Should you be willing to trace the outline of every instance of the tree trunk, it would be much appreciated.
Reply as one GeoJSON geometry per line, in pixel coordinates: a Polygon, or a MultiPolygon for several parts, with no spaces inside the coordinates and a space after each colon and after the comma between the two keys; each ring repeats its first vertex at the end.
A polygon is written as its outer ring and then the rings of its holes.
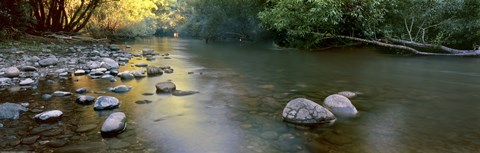
{"type": "MultiPolygon", "coordinates": [[[[326,36],[326,38],[337,38],[353,40],[362,42],[372,44],[379,46],[391,48],[399,49],[411,52],[418,55],[426,55],[447,56],[480,56],[480,50],[461,50],[453,49],[446,47],[442,48],[454,52],[446,53],[433,53],[420,51],[411,47],[404,45],[400,45],[387,43],[380,40],[379,41],[363,39],[364,38],[359,38],[347,36],[335,35],[328,35],[330,36],[326,36]]],[[[431,44],[425,44],[413,42],[402,40],[394,39],[399,42],[410,42],[412,44],[416,44],[416,47],[425,48],[431,48],[431,44]]]]}

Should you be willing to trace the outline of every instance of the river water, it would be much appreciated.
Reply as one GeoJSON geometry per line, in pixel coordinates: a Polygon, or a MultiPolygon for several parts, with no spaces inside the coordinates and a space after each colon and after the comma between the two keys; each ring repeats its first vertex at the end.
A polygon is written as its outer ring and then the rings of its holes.
{"type": "MultiPolygon", "coordinates": [[[[150,38],[124,43],[132,46],[131,52],[136,53],[143,48],[152,48],[162,54],[168,53],[172,59],[164,59],[159,55],[155,61],[133,58],[127,67],[122,67],[121,71],[141,68],[130,66],[131,63],[145,63],[156,66],[171,66],[175,73],[123,82],[119,81],[112,83],[106,80],[92,80],[85,75],[44,87],[40,86],[38,91],[22,91],[8,95],[3,94],[5,99],[12,101],[32,101],[30,94],[34,93],[38,100],[43,92],[63,89],[69,91],[82,87],[86,87],[93,91],[105,90],[105,88],[123,84],[133,86],[133,90],[127,93],[119,94],[109,92],[102,94],[88,93],[95,96],[104,95],[116,96],[121,102],[121,108],[111,111],[93,111],[92,106],[78,106],[69,98],[58,98],[48,101],[38,102],[47,108],[63,110],[66,115],[63,120],[67,126],[63,133],[72,135],[67,146],[98,145],[93,151],[128,152],[197,153],[290,152],[353,152],[388,152],[392,153],[417,152],[476,152],[480,150],[480,123],[478,119],[480,115],[480,68],[480,58],[410,56],[388,54],[380,49],[369,47],[354,47],[312,52],[278,48],[271,44],[256,46],[233,44],[206,44],[200,40],[164,38],[150,38]],[[341,91],[354,91],[362,94],[351,99],[359,112],[355,117],[340,117],[332,124],[309,129],[290,126],[282,122],[281,112],[288,101],[298,97],[307,98],[322,104],[324,97],[341,91]],[[68,129],[85,124],[101,124],[110,112],[121,111],[126,113],[128,120],[127,130],[115,138],[102,138],[97,130],[80,134],[70,134],[68,129]],[[201,93],[188,96],[175,96],[162,94],[146,95],[142,93],[155,93],[155,83],[172,80],[180,90],[193,90],[201,93]],[[150,104],[136,104],[137,100],[152,100],[150,104]]],[[[27,128],[33,125],[23,125],[27,128]]]]}

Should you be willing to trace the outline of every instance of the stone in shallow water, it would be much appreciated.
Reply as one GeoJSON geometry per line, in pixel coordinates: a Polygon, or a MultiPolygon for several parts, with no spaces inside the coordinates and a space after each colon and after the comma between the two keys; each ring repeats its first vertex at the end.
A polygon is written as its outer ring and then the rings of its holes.
{"type": "Polygon", "coordinates": [[[44,123],[47,122],[54,122],[60,120],[62,115],[63,115],[63,112],[59,110],[50,110],[52,111],[48,111],[35,115],[34,117],[36,121],[44,123]]]}
{"type": "Polygon", "coordinates": [[[83,132],[87,132],[92,130],[96,128],[98,126],[95,124],[88,124],[84,125],[79,125],[78,128],[74,131],[77,132],[81,133],[83,132]]]}
{"type": "Polygon", "coordinates": [[[118,61],[117,63],[115,60],[114,60],[110,58],[102,58],[102,60],[101,67],[103,68],[110,69],[108,70],[113,69],[118,69],[119,67],[118,61]]]}
{"type": "Polygon", "coordinates": [[[325,98],[324,102],[324,106],[330,110],[335,114],[337,115],[352,116],[356,115],[358,112],[351,102],[347,97],[338,94],[334,94],[325,98]]]}
{"type": "Polygon", "coordinates": [[[357,93],[356,92],[346,91],[342,91],[337,93],[337,94],[344,96],[348,98],[352,98],[357,96],[357,93]]]}
{"type": "Polygon", "coordinates": [[[101,152],[105,152],[107,148],[106,144],[102,142],[88,142],[86,143],[74,145],[69,145],[59,148],[54,151],[54,153],[82,153],[101,152]]]}
{"type": "Polygon", "coordinates": [[[76,90],[76,93],[82,94],[87,92],[88,90],[85,88],[80,88],[76,90]]]}
{"type": "Polygon", "coordinates": [[[45,144],[48,146],[54,148],[58,148],[66,145],[67,143],[67,141],[65,140],[55,140],[51,141],[45,144]]]}
{"type": "Polygon", "coordinates": [[[124,93],[129,91],[133,88],[130,86],[122,85],[118,85],[120,86],[117,86],[111,89],[112,92],[119,93],[124,93]]]}
{"type": "Polygon", "coordinates": [[[103,124],[100,131],[101,131],[102,136],[106,137],[113,136],[117,135],[121,133],[125,130],[127,125],[126,122],[126,117],[124,113],[122,112],[117,112],[110,114],[103,124]]]}
{"type": "Polygon", "coordinates": [[[52,96],[56,97],[71,96],[72,94],[73,93],[62,91],[54,91],[56,92],[52,93],[52,96]]]}
{"type": "Polygon", "coordinates": [[[40,66],[46,66],[55,65],[60,61],[54,56],[50,56],[49,58],[43,59],[39,61],[38,62],[40,66]]]}
{"type": "Polygon", "coordinates": [[[135,64],[136,67],[147,67],[149,65],[146,63],[138,63],[140,64],[135,64]]]}
{"type": "Polygon", "coordinates": [[[336,119],[334,115],[328,110],[320,105],[310,100],[303,98],[298,98],[291,100],[285,107],[282,114],[282,115],[285,121],[288,122],[296,124],[306,124],[304,125],[312,124],[316,124],[329,122],[336,119]]]}
{"type": "Polygon", "coordinates": [[[76,101],[78,104],[87,105],[91,104],[95,101],[95,97],[86,95],[81,95],[77,97],[76,101]]]}
{"type": "Polygon", "coordinates": [[[21,144],[30,145],[35,143],[40,137],[41,136],[30,136],[32,137],[27,137],[22,139],[21,144]]]}
{"type": "Polygon", "coordinates": [[[172,82],[160,82],[155,85],[157,90],[155,91],[158,93],[171,93],[176,90],[176,85],[172,82]]]}
{"type": "Polygon", "coordinates": [[[162,68],[153,66],[148,66],[147,68],[147,72],[148,76],[155,76],[162,75],[163,73],[162,68]]]}
{"type": "Polygon", "coordinates": [[[23,106],[19,104],[12,103],[6,102],[7,103],[0,104],[0,119],[17,119],[20,117],[20,113],[23,112],[27,111],[28,109],[23,106]]]}
{"type": "Polygon", "coordinates": [[[120,104],[118,99],[114,97],[108,96],[101,96],[97,98],[94,105],[94,110],[107,110],[117,108],[120,104]]]}
{"type": "Polygon", "coordinates": [[[200,92],[196,91],[189,91],[175,90],[172,94],[172,95],[177,96],[185,96],[192,95],[200,92]]]}

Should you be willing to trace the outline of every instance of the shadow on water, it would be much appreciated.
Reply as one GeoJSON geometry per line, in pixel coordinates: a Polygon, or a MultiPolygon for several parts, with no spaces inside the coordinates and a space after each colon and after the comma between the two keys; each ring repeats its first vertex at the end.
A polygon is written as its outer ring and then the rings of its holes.
{"type": "MultiPolygon", "coordinates": [[[[477,116],[479,116],[480,82],[477,78],[480,73],[478,67],[480,60],[475,58],[421,57],[409,57],[377,53],[379,49],[368,47],[342,48],[319,52],[305,52],[296,50],[275,48],[270,45],[264,46],[250,46],[211,44],[206,45],[203,41],[197,40],[162,38],[152,38],[125,43],[132,46],[131,53],[138,53],[143,48],[152,48],[161,54],[170,54],[171,59],[165,59],[159,55],[155,61],[133,58],[122,70],[145,69],[129,65],[136,63],[144,63],[157,66],[171,66],[175,73],[123,82],[119,81],[112,83],[105,80],[92,80],[83,76],[50,85],[41,85],[39,89],[32,91],[21,91],[14,93],[2,93],[2,101],[22,102],[28,101],[35,105],[43,105],[48,109],[60,109],[68,114],[63,120],[64,128],[63,134],[68,136],[69,144],[90,145],[94,142],[103,143],[97,148],[115,152],[244,152],[418,152],[474,152],[480,150],[477,116]],[[339,117],[332,125],[325,125],[312,129],[301,129],[289,126],[282,121],[281,112],[288,101],[297,97],[306,97],[320,104],[328,95],[345,90],[362,92],[360,96],[350,99],[360,112],[356,117],[339,117]],[[58,90],[73,91],[81,86],[91,89],[90,96],[109,95],[120,99],[121,107],[114,111],[104,112],[93,111],[92,106],[80,106],[75,104],[74,98],[57,98],[47,101],[41,100],[41,94],[58,90]],[[78,126],[88,124],[101,124],[110,113],[115,111],[121,111],[127,113],[128,123],[127,131],[115,138],[103,139],[98,132],[99,126],[94,130],[80,134],[74,132],[78,126]],[[170,80],[177,84],[177,89],[199,91],[200,93],[188,96],[176,96],[161,94],[143,94],[155,92],[155,83],[170,80]],[[108,92],[101,94],[92,93],[121,84],[133,86],[132,91],[122,94],[108,92]],[[136,104],[140,100],[152,101],[146,104],[136,104]]],[[[20,119],[18,125],[21,132],[37,125],[20,119]]],[[[27,120],[35,113],[28,113],[21,118],[27,120]]]]}

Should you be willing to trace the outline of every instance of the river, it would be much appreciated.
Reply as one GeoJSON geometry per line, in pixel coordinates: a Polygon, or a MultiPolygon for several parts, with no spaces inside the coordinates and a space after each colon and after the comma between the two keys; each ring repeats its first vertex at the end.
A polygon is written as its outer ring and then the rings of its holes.
{"type": "MultiPolygon", "coordinates": [[[[162,54],[170,54],[171,59],[164,59],[159,55],[155,61],[134,58],[121,71],[141,68],[130,66],[131,63],[145,63],[156,66],[171,66],[175,73],[123,82],[119,81],[112,83],[107,80],[93,80],[85,76],[76,77],[72,80],[65,80],[46,87],[40,85],[34,100],[41,98],[41,93],[62,89],[72,91],[83,86],[95,91],[123,84],[134,87],[129,93],[121,94],[108,92],[101,95],[110,95],[121,99],[121,108],[112,111],[121,111],[126,113],[128,120],[127,130],[115,138],[102,138],[96,129],[74,138],[69,137],[69,145],[88,145],[93,142],[101,142],[107,145],[98,147],[93,151],[184,153],[202,152],[209,153],[262,152],[266,153],[281,152],[353,152],[403,153],[408,152],[475,152],[480,150],[480,135],[478,117],[480,113],[480,67],[480,58],[417,56],[393,55],[374,47],[356,47],[333,49],[317,52],[312,52],[279,48],[271,44],[257,46],[234,44],[206,44],[200,40],[165,38],[149,38],[124,43],[132,46],[131,52],[136,53],[143,48],[151,48],[162,54]],[[303,97],[322,104],[324,97],[341,91],[354,91],[362,94],[350,100],[360,113],[353,117],[340,117],[332,124],[306,129],[289,126],[283,122],[281,114],[284,106],[288,101],[298,97],[303,97]],[[201,93],[188,96],[175,96],[162,94],[146,95],[142,93],[154,93],[156,83],[168,80],[174,82],[179,90],[193,90],[201,93]],[[136,104],[137,100],[151,100],[150,104],[136,104]]],[[[64,110],[66,123],[73,126],[85,124],[101,124],[111,111],[93,111],[91,106],[80,106],[64,98],[57,98],[53,100],[38,102],[48,108],[64,110]]],[[[29,95],[36,91],[21,91],[7,95],[2,94],[5,99],[13,101],[32,101],[29,95]]]]}

